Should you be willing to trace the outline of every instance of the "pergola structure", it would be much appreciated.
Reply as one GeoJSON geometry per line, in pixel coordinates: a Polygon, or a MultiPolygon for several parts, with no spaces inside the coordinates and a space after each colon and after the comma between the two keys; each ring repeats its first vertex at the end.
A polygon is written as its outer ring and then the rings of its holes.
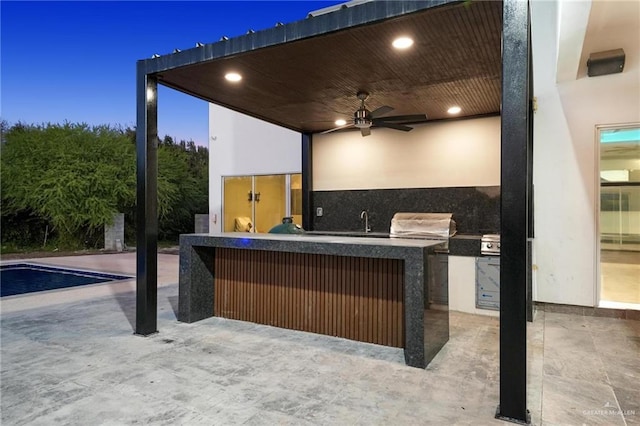
{"type": "Polygon", "coordinates": [[[496,417],[520,423],[528,422],[526,403],[526,351],[527,289],[530,284],[530,247],[527,242],[532,233],[532,85],[529,3],[521,0],[471,1],[428,0],[424,1],[374,1],[343,8],[299,21],[243,35],[137,62],[137,283],[136,334],[147,335],[157,332],[157,85],[161,84],[205,100],[302,133],[303,227],[309,230],[313,212],[312,197],[313,134],[332,128],[337,115],[348,116],[358,107],[356,92],[369,92],[368,109],[390,104],[398,115],[426,114],[429,121],[447,119],[445,106],[456,104],[462,107],[463,116],[472,117],[501,114],[501,222],[500,401],[496,417]],[[416,41],[412,49],[400,52],[390,48],[391,39],[408,34],[416,41]],[[223,76],[230,71],[243,74],[242,84],[232,85],[223,76]]]}

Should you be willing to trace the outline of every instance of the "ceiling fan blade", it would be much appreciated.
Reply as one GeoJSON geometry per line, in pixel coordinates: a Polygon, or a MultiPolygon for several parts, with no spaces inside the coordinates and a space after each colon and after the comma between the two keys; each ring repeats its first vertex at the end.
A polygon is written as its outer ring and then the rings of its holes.
{"type": "Polygon", "coordinates": [[[336,131],[354,126],[353,122],[349,124],[347,124],[330,129],[319,133],[320,134],[327,134],[336,131]]]}
{"type": "Polygon", "coordinates": [[[411,115],[404,115],[388,116],[384,117],[376,118],[372,121],[387,121],[396,122],[400,121],[411,122],[422,121],[427,119],[427,116],[424,114],[415,114],[411,115]]]}
{"type": "Polygon", "coordinates": [[[371,130],[370,127],[364,127],[360,129],[363,137],[368,136],[371,134],[371,130]]]}
{"type": "Polygon", "coordinates": [[[394,108],[389,106],[381,106],[370,113],[371,117],[374,118],[381,116],[390,112],[394,110],[394,108]]]}
{"type": "Polygon", "coordinates": [[[404,131],[408,131],[406,132],[413,130],[413,128],[405,125],[400,124],[390,123],[382,121],[378,121],[374,123],[376,127],[384,127],[397,130],[404,131]]]}
{"type": "Polygon", "coordinates": [[[325,135],[328,133],[335,132],[336,130],[340,130],[345,129],[348,127],[353,127],[353,123],[349,123],[351,124],[345,124],[341,126],[335,127],[332,129],[326,130],[323,132],[317,133],[320,135],[325,135]]]}

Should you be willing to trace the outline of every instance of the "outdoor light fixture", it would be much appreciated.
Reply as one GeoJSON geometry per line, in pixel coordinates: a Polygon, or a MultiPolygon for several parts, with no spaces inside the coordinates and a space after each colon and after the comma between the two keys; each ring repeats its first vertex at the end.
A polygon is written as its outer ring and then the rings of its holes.
{"type": "Polygon", "coordinates": [[[239,74],[234,72],[230,72],[225,75],[225,79],[231,82],[238,82],[242,80],[242,76],[239,74]]]}
{"type": "Polygon", "coordinates": [[[395,39],[392,43],[393,47],[397,49],[406,49],[412,46],[414,42],[411,38],[407,37],[400,37],[395,39]]]}
{"type": "Polygon", "coordinates": [[[248,34],[253,34],[256,32],[252,29],[250,29],[245,33],[248,34]]]}
{"type": "Polygon", "coordinates": [[[146,94],[147,101],[152,101],[154,98],[154,93],[153,89],[147,87],[146,94]]]}
{"type": "Polygon", "coordinates": [[[599,76],[616,73],[621,73],[623,70],[625,62],[625,53],[622,48],[594,53],[591,53],[587,62],[587,73],[589,77],[599,76]]]}
{"type": "Polygon", "coordinates": [[[181,50],[177,48],[173,50],[174,55],[176,53],[182,52],[181,51],[181,50]]]}
{"type": "Polygon", "coordinates": [[[152,57],[153,59],[161,57],[160,56],[160,55],[156,53],[157,54],[153,54],[152,57]]]}
{"type": "Polygon", "coordinates": [[[458,106],[452,106],[446,111],[450,114],[459,114],[457,113],[461,112],[461,108],[458,106]]]}
{"type": "Polygon", "coordinates": [[[203,47],[204,45],[204,44],[200,42],[196,42],[195,47],[203,47]]]}
{"type": "Polygon", "coordinates": [[[226,41],[230,39],[227,37],[227,36],[223,35],[220,39],[219,41],[226,41]]]}
{"type": "Polygon", "coordinates": [[[335,121],[335,125],[340,126],[342,126],[346,124],[346,120],[342,119],[339,119],[335,121]]]}

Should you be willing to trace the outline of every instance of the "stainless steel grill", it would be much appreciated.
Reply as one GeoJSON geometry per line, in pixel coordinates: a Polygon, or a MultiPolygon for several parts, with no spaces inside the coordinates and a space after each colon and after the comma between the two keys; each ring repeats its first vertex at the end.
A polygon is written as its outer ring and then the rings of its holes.
{"type": "Polygon", "coordinates": [[[448,248],[448,239],[456,233],[456,226],[455,222],[452,218],[452,213],[396,213],[391,220],[390,237],[395,238],[406,238],[435,239],[447,241],[447,250],[448,248]]]}
{"type": "Polygon", "coordinates": [[[481,239],[481,255],[500,256],[500,234],[484,234],[481,239]]]}

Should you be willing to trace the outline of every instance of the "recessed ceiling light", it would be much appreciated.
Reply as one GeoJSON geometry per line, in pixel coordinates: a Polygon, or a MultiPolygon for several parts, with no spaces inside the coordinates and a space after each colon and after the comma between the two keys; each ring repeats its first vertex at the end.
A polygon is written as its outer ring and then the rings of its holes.
{"type": "Polygon", "coordinates": [[[335,121],[335,125],[340,126],[342,126],[346,124],[346,120],[342,119],[339,119],[335,121]]]}
{"type": "Polygon", "coordinates": [[[450,114],[459,114],[457,113],[461,112],[461,108],[458,106],[453,106],[449,108],[447,112],[450,114]]]}
{"type": "Polygon", "coordinates": [[[242,81],[242,76],[239,74],[234,72],[230,72],[225,75],[225,79],[226,79],[231,82],[239,82],[241,79],[242,81]]]}
{"type": "Polygon", "coordinates": [[[392,42],[393,47],[397,49],[406,49],[412,46],[414,42],[411,38],[407,37],[399,37],[392,42]]]}

